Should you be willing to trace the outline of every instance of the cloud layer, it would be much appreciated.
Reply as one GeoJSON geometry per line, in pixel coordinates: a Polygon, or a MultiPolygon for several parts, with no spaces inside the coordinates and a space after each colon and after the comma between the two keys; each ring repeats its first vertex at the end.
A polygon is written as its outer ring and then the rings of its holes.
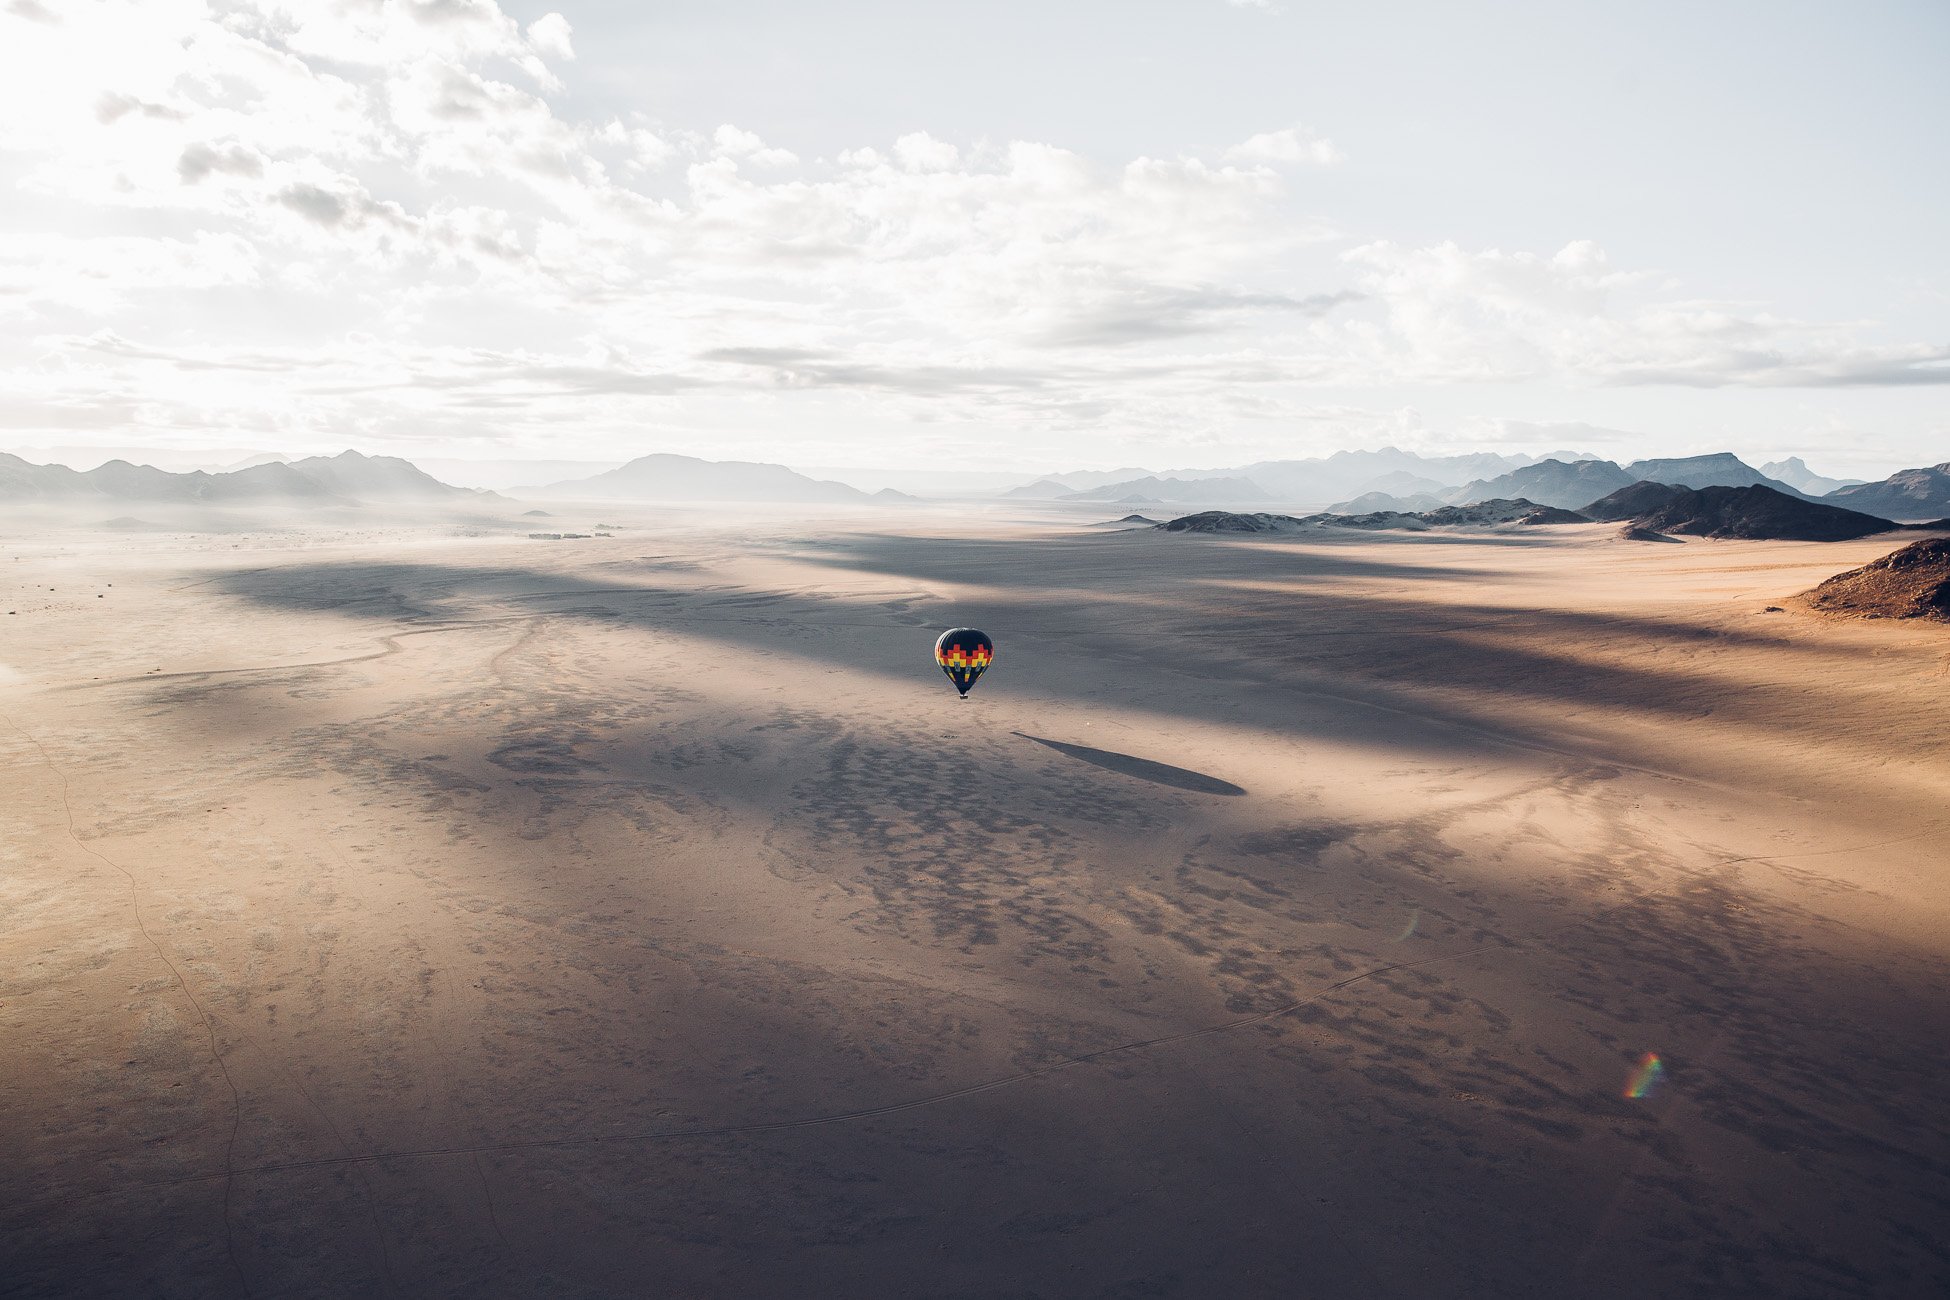
{"type": "Polygon", "coordinates": [[[665,124],[649,102],[628,117],[571,121],[552,105],[578,66],[575,29],[561,13],[521,26],[489,0],[16,0],[0,18],[0,149],[14,201],[0,248],[0,437],[26,443],[53,429],[207,441],[213,432],[307,446],[386,441],[633,447],[648,427],[734,430],[807,418],[891,428],[930,425],[1031,447],[1053,429],[1181,430],[1192,443],[1231,422],[1302,410],[1311,390],[1470,385],[1896,386],[1950,382],[1950,347],[1879,340],[1871,323],[1795,321],[1756,305],[1703,301],[1610,261],[1589,241],[1538,252],[1366,242],[1318,213],[1314,176],[1350,165],[1332,141],[1302,125],[1273,126],[1203,157],[1088,158],[1047,142],[940,139],[917,131],[806,159],[734,123],[665,124]]]}

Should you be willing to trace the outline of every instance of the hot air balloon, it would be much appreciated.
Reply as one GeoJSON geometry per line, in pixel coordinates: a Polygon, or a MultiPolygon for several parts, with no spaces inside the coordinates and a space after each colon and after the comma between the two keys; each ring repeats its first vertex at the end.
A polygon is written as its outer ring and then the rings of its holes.
{"type": "Polygon", "coordinates": [[[936,659],[963,699],[993,659],[993,643],[986,634],[972,628],[955,628],[943,633],[934,646],[936,659]]]}

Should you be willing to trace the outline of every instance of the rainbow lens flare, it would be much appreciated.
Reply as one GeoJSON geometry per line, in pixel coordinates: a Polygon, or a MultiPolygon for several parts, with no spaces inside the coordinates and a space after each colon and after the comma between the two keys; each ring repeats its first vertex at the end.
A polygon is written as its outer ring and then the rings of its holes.
{"type": "Polygon", "coordinates": [[[1644,1099],[1658,1086],[1665,1074],[1665,1066],[1657,1053],[1646,1052],[1629,1076],[1622,1095],[1628,1099],[1644,1099]]]}

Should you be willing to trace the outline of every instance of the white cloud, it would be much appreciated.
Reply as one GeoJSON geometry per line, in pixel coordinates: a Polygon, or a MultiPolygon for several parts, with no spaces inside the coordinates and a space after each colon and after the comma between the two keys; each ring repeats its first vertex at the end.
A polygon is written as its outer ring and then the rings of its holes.
{"type": "Polygon", "coordinates": [[[178,176],[187,184],[195,184],[214,173],[253,177],[263,175],[266,159],[251,146],[235,142],[194,141],[185,146],[177,161],[178,176]]]}
{"type": "Polygon", "coordinates": [[[717,128],[713,136],[714,151],[721,157],[744,160],[765,167],[783,167],[795,164],[799,159],[790,151],[766,146],[760,136],[725,123],[717,128]]]}
{"type": "Polygon", "coordinates": [[[560,13],[550,12],[526,27],[526,34],[529,44],[545,56],[566,61],[574,60],[575,56],[571,38],[572,30],[568,21],[560,13]]]}
{"type": "Polygon", "coordinates": [[[628,170],[641,173],[657,171],[677,155],[678,149],[672,141],[656,131],[644,126],[624,124],[621,120],[613,120],[588,134],[590,141],[620,147],[624,152],[623,166],[628,170]]]}
{"type": "Polygon", "coordinates": [[[104,315],[130,310],[137,300],[157,290],[183,291],[253,284],[260,280],[261,268],[255,244],[236,234],[203,232],[189,238],[126,236],[82,236],[46,233],[17,233],[0,242],[0,315],[11,312],[33,319],[79,312],[104,315]]]}
{"type": "Polygon", "coordinates": [[[1296,126],[1276,131],[1257,134],[1227,150],[1225,156],[1228,161],[1271,164],[1290,163],[1306,163],[1326,166],[1344,161],[1344,156],[1331,141],[1321,137],[1304,128],[1296,126]]]}
{"type": "Polygon", "coordinates": [[[1614,270],[1603,250],[1590,241],[1575,241],[1549,257],[1490,249],[1471,253],[1450,242],[1416,249],[1378,242],[1349,250],[1344,259],[1363,271],[1358,284],[1386,313],[1381,326],[1360,331],[1346,355],[1352,368],[1383,380],[1435,383],[1553,379],[1605,385],[1758,386],[1891,386],[1950,383],[1950,344],[1867,343],[1863,322],[1799,322],[1745,305],[1647,298],[1654,275],[1614,270]]]}
{"type": "Polygon", "coordinates": [[[913,171],[946,171],[954,168],[959,161],[959,150],[953,144],[935,139],[923,131],[902,135],[894,142],[894,154],[904,168],[913,171]]]}
{"type": "Polygon", "coordinates": [[[1601,456],[1610,454],[1601,449],[1613,446],[1631,447],[1646,440],[1643,432],[1600,426],[1581,421],[1532,421],[1493,417],[1472,417],[1461,422],[1458,431],[1476,445],[1505,445],[1576,452],[1598,451],[1601,456]]]}
{"type": "Polygon", "coordinates": [[[451,60],[478,60],[499,57],[518,61],[529,52],[517,24],[491,0],[352,0],[348,3],[320,3],[316,0],[245,0],[218,21],[270,46],[281,46],[302,57],[314,57],[377,68],[429,57],[451,60]]]}

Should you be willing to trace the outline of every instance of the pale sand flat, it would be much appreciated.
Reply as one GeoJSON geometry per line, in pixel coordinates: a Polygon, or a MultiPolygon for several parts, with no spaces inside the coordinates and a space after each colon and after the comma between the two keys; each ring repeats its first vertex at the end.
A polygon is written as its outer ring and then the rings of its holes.
{"type": "Polygon", "coordinates": [[[1935,1296],[1950,1282],[1949,932],[1950,638],[1942,627],[1836,623],[1765,607],[1908,541],[1640,545],[1596,527],[1243,542],[1061,527],[1000,511],[733,522],[698,512],[637,512],[615,539],[529,542],[513,502],[503,526],[303,523],[192,535],[6,525],[0,682],[0,1294],[1935,1296]],[[997,665],[963,703],[930,663],[933,636],[959,623],[995,637],[997,665]],[[1666,1070],[1646,1097],[1622,1095],[1645,1052],[1666,1070]]]}

